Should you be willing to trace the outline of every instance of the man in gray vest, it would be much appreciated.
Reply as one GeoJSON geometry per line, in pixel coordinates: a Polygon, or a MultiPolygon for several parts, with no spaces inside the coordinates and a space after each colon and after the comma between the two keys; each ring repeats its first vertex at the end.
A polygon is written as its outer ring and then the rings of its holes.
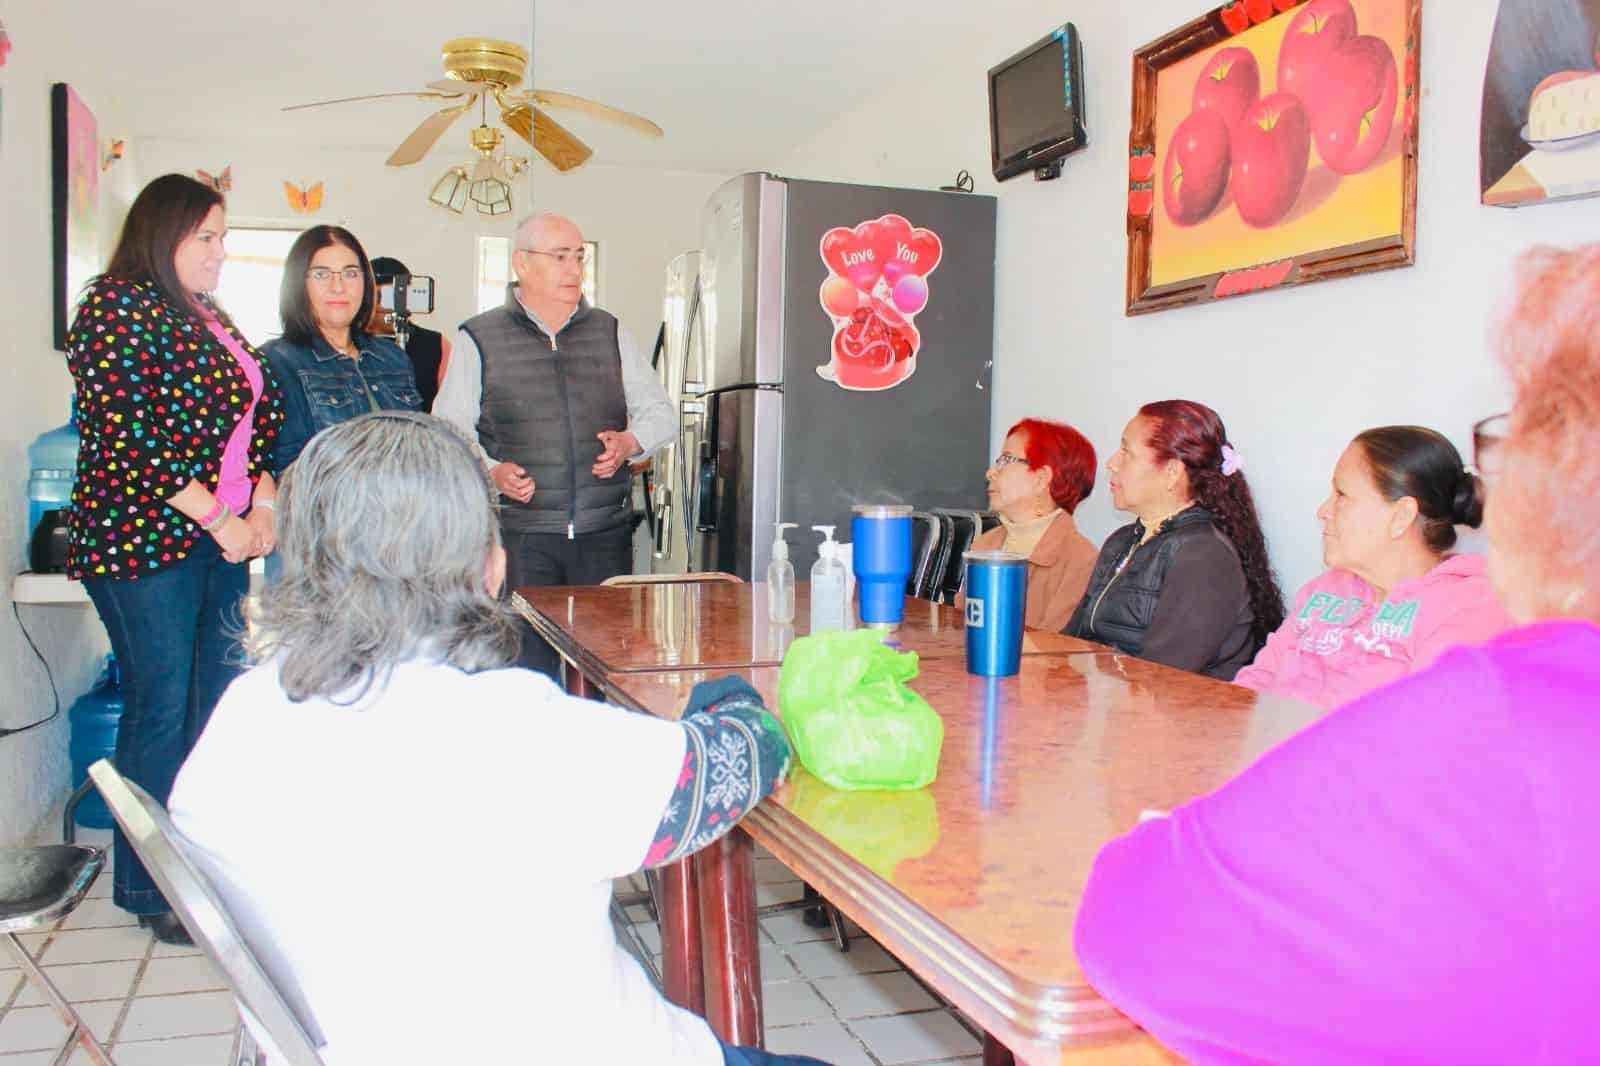
{"type": "Polygon", "coordinates": [[[467,319],[456,333],[434,411],[474,440],[502,500],[501,523],[507,557],[506,588],[528,585],[592,584],[633,569],[629,464],[667,443],[677,431],[676,414],[646,355],[613,315],[591,306],[581,293],[586,249],[579,227],[566,218],[544,212],[525,219],[514,232],[512,268],[518,282],[502,306],[467,319]]]}

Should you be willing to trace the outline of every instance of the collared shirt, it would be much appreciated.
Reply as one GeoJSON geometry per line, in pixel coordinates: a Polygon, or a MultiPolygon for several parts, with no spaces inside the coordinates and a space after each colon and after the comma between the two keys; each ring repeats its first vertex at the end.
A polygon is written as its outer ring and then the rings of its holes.
{"type": "MultiPolygon", "coordinates": [[[[627,429],[637,438],[641,451],[630,459],[637,461],[671,441],[678,430],[677,416],[663,386],[642,349],[619,320],[617,331],[624,395],[628,416],[627,429]]],[[[500,462],[483,450],[477,432],[482,396],[482,356],[471,335],[459,328],[450,342],[450,356],[432,413],[454,424],[465,433],[487,468],[500,462]]],[[[528,319],[548,336],[558,338],[577,312],[577,306],[559,328],[553,330],[517,297],[528,319]]]]}

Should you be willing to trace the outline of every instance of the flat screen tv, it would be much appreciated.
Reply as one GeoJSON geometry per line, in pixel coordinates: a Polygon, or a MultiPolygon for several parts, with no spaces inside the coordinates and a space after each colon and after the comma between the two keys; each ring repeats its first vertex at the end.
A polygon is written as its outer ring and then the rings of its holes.
{"type": "Polygon", "coordinates": [[[1039,177],[1056,177],[1061,157],[1085,147],[1083,65],[1081,39],[1073,23],[1068,23],[991,69],[988,74],[992,167],[995,178],[1002,181],[1029,170],[1040,171],[1039,177]]]}

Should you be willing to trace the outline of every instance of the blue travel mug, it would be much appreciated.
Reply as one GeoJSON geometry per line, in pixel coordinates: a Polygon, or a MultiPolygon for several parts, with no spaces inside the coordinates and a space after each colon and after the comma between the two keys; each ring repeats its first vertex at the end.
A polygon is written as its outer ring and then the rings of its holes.
{"type": "Polygon", "coordinates": [[[893,628],[903,621],[906,582],[911,572],[911,505],[859,505],[853,508],[852,529],[852,561],[859,594],[860,620],[863,625],[893,628]]]}
{"type": "Polygon", "coordinates": [[[992,677],[1015,675],[1019,671],[1026,603],[1026,556],[1017,553],[1001,551],[967,551],[964,557],[966,561],[965,597],[966,651],[968,673],[992,677]]]}

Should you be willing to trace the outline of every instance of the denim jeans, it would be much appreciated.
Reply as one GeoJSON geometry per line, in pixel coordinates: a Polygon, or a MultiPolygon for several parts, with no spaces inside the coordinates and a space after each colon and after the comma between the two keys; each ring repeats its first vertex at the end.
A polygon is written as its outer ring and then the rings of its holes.
{"type": "MultiPolygon", "coordinates": [[[[125,708],[119,724],[115,760],[118,771],[164,805],[183,762],[227,685],[243,670],[243,653],[235,636],[242,628],[241,602],[248,590],[248,565],[226,563],[212,538],[202,535],[186,557],[151,574],[132,579],[89,577],[82,581],[108,633],[120,669],[125,708]]],[[[119,829],[114,836],[113,899],[120,908],[135,915],[157,914],[171,909],[119,829]]]]}
{"type": "Polygon", "coordinates": [[[772,1054],[758,1048],[729,1045],[723,1041],[724,1066],[829,1066],[821,1060],[805,1056],[772,1054]]]}

